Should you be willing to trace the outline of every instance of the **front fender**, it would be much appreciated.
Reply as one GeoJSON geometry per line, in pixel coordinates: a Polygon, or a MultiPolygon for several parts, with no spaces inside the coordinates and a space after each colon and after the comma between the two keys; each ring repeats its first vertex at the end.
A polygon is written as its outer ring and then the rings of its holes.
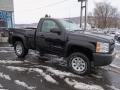
{"type": "MultiPolygon", "coordinates": [[[[95,52],[96,49],[94,44],[88,42],[82,41],[78,42],[74,41],[71,41],[66,44],[65,53],[66,54],[67,54],[68,50],[73,46],[83,47],[88,49],[93,52],[95,52]]],[[[66,55],[65,55],[65,56],[66,56],[66,55]]]]}

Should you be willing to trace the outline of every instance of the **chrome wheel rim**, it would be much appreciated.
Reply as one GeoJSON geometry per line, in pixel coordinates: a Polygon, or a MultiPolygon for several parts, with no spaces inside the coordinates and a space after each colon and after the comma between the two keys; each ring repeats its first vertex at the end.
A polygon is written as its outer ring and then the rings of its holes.
{"type": "Polygon", "coordinates": [[[19,55],[21,55],[23,50],[21,45],[17,44],[16,47],[16,53],[19,55]]]}
{"type": "Polygon", "coordinates": [[[75,57],[74,59],[73,57],[72,63],[72,67],[75,71],[80,72],[81,72],[85,71],[86,67],[87,66],[85,61],[81,58],[79,57],[75,57]]]}

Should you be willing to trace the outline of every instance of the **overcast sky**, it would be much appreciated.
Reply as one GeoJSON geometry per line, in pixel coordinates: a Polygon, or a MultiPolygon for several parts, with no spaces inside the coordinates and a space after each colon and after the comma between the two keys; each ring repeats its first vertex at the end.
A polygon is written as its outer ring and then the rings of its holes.
{"type": "MultiPolygon", "coordinates": [[[[15,23],[33,23],[38,22],[40,18],[45,16],[45,14],[50,14],[52,17],[57,18],[74,17],[79,16],[80,14],[80,3],[76,2],[79,0],[67,0],[64,2],[63,2],[64,0],[14,0],[14,11],[15,19],[15,23]],[[58,4],[53,4],[56,3],[58,4]],[[54,5],[51,5],[52,4],[54,5]]],[[[92,11],[94,7],[96,2],[103,2],[103,1],[111,3],[114,7],[118,8],[120,12],[120,0],[88,0],[88,12],[91,12],[92,11]]]]}

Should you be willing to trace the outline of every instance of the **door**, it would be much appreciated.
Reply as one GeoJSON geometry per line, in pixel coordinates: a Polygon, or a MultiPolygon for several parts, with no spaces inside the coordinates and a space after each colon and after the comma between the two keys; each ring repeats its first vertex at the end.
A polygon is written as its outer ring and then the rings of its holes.
{"type": "Polygon", "coordinates": [[[46,22],[43,21],[40,21],[43,22],[43,23],[40,25],[41,27],[38,28],[37,32],[36,32],[36,49],[39,50],[40,52],[47,52],[50,49],[49,44],[46,42],[46,40],[45,40],[45,33],[49,30],[47,28],[48,28],[48,26],[46,22]],[[41,27],[42,27],[42,28],[41,27]]]}
{"type": "Polygon", "coordinates": [[[39,33],[40,35],[40,37],[42,40],[41,46],[43,50],[47,51],[49,53],[53,54],[57,54],[61,55],[63,53],[64,49],[64,36],[63,32],[59,27],[59,26],[56,21],[52,20],[44,20],[44,21],[41,28],[41,32],[39,33]],[[53,33],[49,30],[54,29],[55,28],[61,30],[61,34],[53,33]]]}

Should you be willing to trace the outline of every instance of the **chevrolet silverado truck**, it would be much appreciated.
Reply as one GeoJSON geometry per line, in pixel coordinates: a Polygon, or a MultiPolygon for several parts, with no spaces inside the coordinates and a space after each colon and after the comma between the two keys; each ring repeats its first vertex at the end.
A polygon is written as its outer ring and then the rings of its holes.
{"type": "Polygon", "coordinates": [[[90,73],[92,65],[93,66],[102,66],[109,65],[112,61],[114,59],[114,55],[113,50],[114,52],[115,43],[113,39],[112,39],[108,36],[96,34],[90,32],[86,32],[80,29],[80,27],[74,23],[67,20],[50,18],[41,18],[39,22],[37,28],[31,28],[17,29],[13,28],[9,29],[9,42],[14,48],[16,54],[19,58],[23,58],[24,57],[28,54],[28,50],[30,49],[39,51],[42,55],[47,54],[58,55],[56,56],[64,57],[65,60],[67,60],[68,68],[68,69],[74,73],[81,75],[84,75],[90,73]]]}

